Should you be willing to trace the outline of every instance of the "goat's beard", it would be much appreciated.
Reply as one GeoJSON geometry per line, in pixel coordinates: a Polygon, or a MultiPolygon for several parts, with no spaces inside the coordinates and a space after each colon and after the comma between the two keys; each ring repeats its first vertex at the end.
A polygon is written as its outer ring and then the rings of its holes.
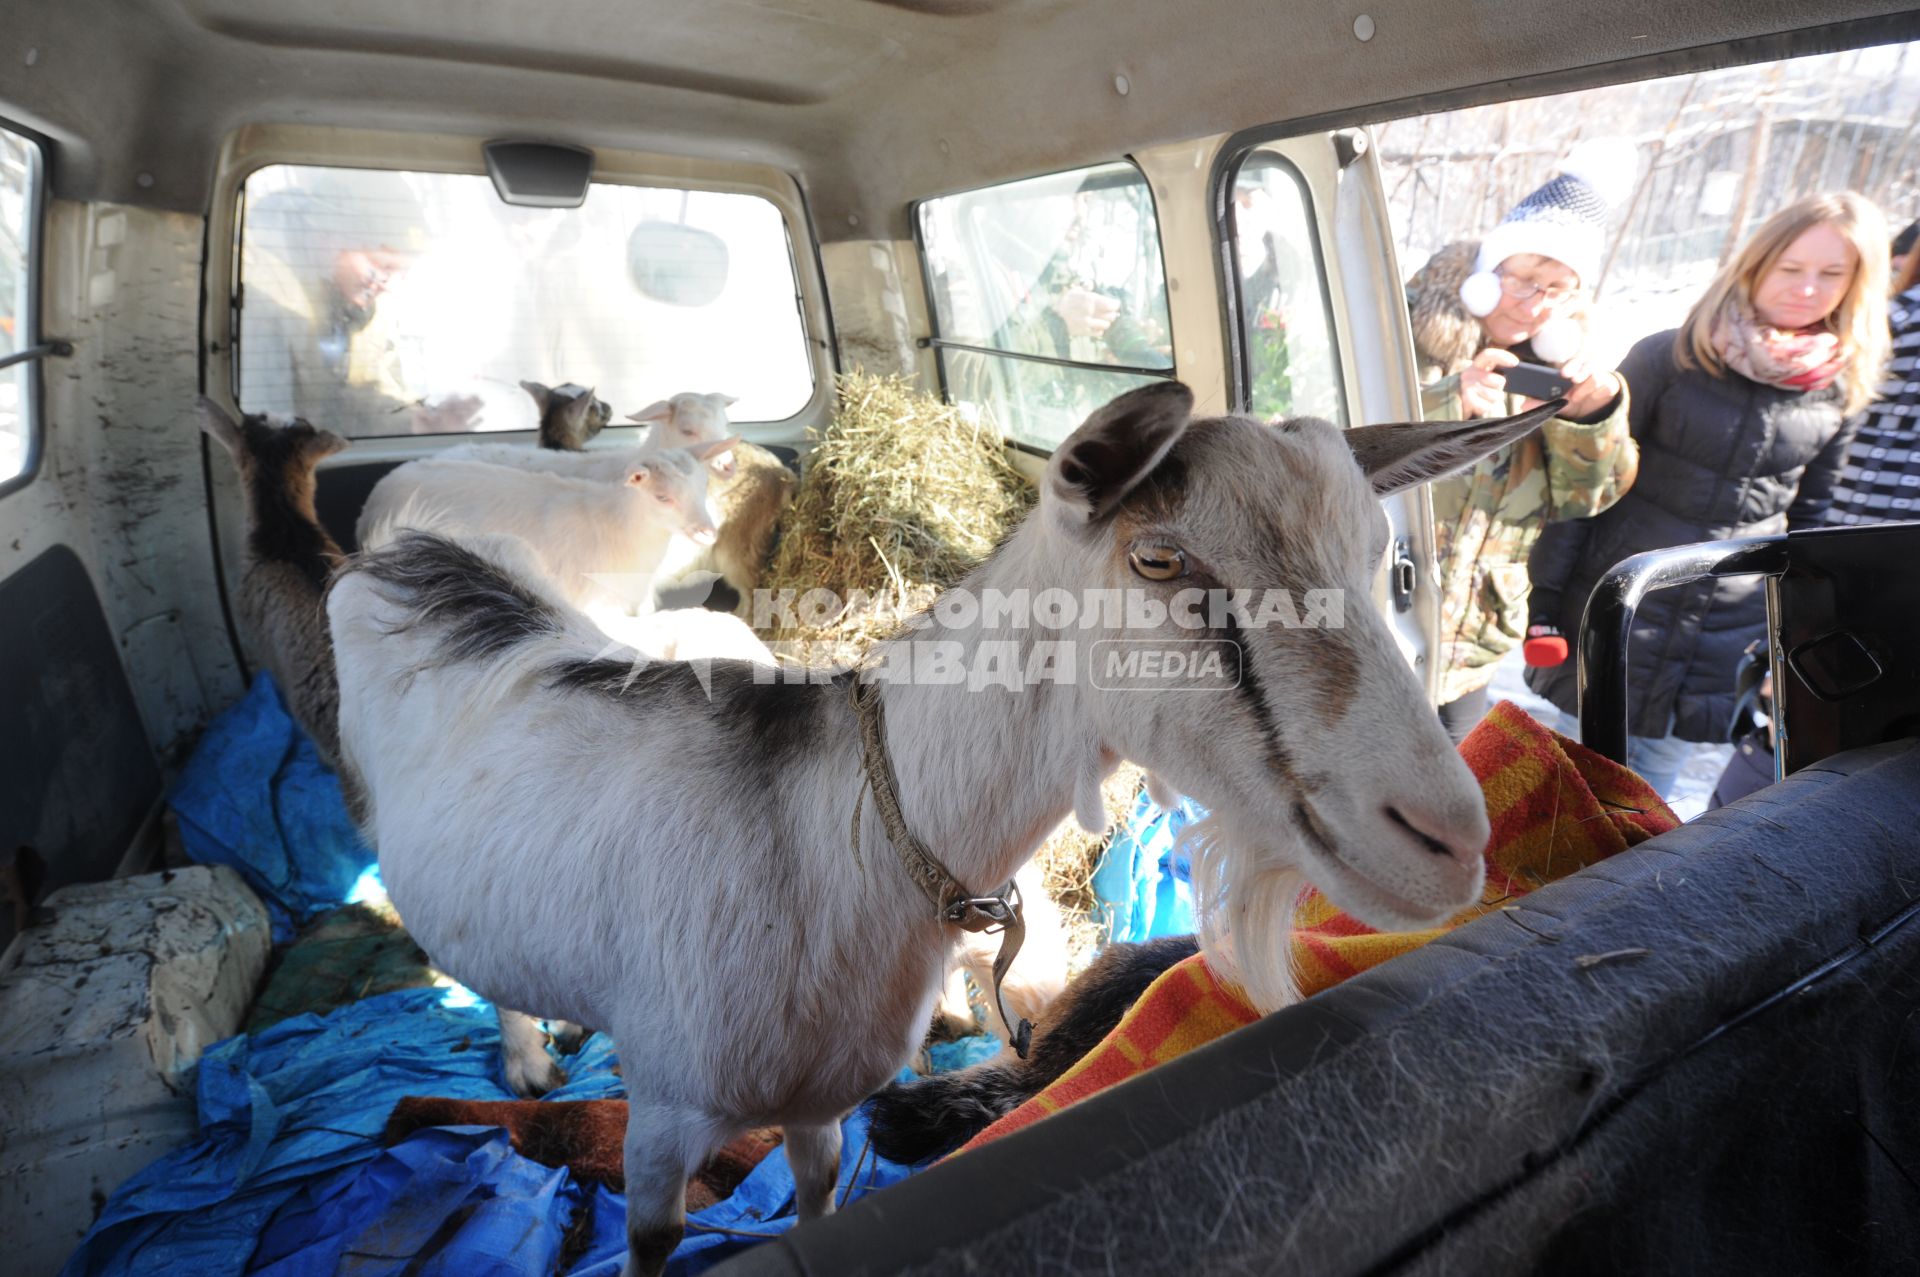
{"type": "Polygon", "coordinates": [[[1242,837],[1226,818],[1216,814],[1194,823],[1181,834],[1179,846],[1189,857],[1202,952],[1217,975],[1240,986],[1256,1009],[1264,1015],[1300,1001],[1300,987],[1293,960],[1292,929],[1295,904],[1309,882],[1297,863],[1267,848],[1265,839],[1242,837]]]}

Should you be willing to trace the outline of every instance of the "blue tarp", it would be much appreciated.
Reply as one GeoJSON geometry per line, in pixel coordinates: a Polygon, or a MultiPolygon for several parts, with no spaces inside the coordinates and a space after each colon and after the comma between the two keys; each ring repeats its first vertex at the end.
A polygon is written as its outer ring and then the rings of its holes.
{"type": "Polygon", "coordinates": [[[1116,832],[1092,879],[1092,889],[1099,903],[1094,918],[1104,924],[1110,940],[1136,942],[1162,936],[1192,933],[1196,930],[1188,858],[1178,850],[1179,835],[1190,824],[1205,817],[1205,809],[1184,798],[1171,811],[1162,809],[1142,790],[1122,828],[1116,832]]]}
{"type": "Polygon", "coordinates": [[[300,924],[348,900],[375,863],[375,854],[362,843],[347,816],[338,779],[321,761],[313,744],[285,710],[271,677],[262,671],[244,697],[209,726],[180,777],[170,800],[187,854],[199,863],[231,865],[268,905],[276,940],[289,939],[300,924]]]}
{"type": "MultiPolygon", "coordinates": [[[[491,1009],[456,987],[406,990],[353,1003],[324,1017],[299,1015],[253,1036],[227,1039],[207,1051],[199,1070],[200,1141],[156,1161],[115,1191],[62,1277],[240,1277],[244,1274],[540,1274],[553,1274],[569,1226],[583,1221],[584,1254],[565,1270],[572,1277],[614,1277],[624,1253],[624,1205],[620,1196],[519,1156],[498,1128],[458,1127],[424,1130],[385,1150],[378,1138],[395,1103],[406,1094],[479,1099],[512,1099],[499,1077],[498,1032],[491,1009]]],[[[694,1215],[669,1273],[693,1274],[766,1235],[791,1227],[793,1184],[782,1149],[767,1156],[729,1199],[694,1215]]],[[[566,1062],[573,1079],[548,1099],[616,1098],[623,1092],[606,1038],[598,1034],[566,1062]]],[[[904,1177],[908,1170],[866,1155],[865,1119],[858,1113],[844,1127],[843,1187],[857,1176],[856,1196],[904,1177]]]]}

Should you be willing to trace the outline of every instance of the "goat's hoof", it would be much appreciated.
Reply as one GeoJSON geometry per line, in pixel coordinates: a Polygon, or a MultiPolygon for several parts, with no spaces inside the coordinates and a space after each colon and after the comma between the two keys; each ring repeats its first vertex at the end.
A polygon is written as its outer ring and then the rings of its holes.
{"type": "Polygon", "coordinates": [[[544,1054],[536,1061],[506,1061],[505,1071],[507,1084],[514,1093],[525,1098],[538,1098],[566,1084],[568,1076],[560,1066],[544,1054]]]}

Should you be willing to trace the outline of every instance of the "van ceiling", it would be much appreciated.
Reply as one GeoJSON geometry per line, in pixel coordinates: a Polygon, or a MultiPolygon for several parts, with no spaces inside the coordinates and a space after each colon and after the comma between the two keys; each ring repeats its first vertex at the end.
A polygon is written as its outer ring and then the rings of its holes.
{"type": "MultiPolygon", "coordinates": [[[[0,112],[54,141],[57,195],[204,210],[221,139],[245,123],[282,122],[527,138],[767,162],[800,175],[824,239],[901,235],[909,199],[1114,157],[1134,148],[1527,77],[1903,12],[1903,5],[1792,0],[1603,0],[1546,11],[1536,0],[880,0],[16,0],[5,0],[6,53],[0,55],[0,112]],[[1356,37],[1358,15],[1372,18],[1371,40],[1356,37]]],[[[1915,24],[1901,18],[1837,33],[1840,44],[1907,37],[1915,24]]],[[[1649,74],[1652,64],[1606,77],[1649,74]]]]}

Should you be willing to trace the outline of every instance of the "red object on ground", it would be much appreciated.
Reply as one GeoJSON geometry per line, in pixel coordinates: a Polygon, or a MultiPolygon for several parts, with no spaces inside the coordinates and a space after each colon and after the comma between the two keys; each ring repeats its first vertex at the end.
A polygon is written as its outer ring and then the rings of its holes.
{"type": "MultiPolygon", "coordinates": [[[[623,1141],[629,1110],[624,1100],[560,1101],[482,1101],[410,1096],[399,1100],[387,1123],[384,1142],[391,1144],[426,1127],[466,1125],[497,1126],[506,1129],[514,1150],[547,1166],[565,1166],[581,1181],[605,1185],[619,1192],[624,1189],[623,1141]]],[[[765,1156],[781,1142],[780,1134],[769,1127],[752,1130],[726,1145],[688,1182],[687,1209],[692,1212],[726,1199],[765,1156]]]]}

